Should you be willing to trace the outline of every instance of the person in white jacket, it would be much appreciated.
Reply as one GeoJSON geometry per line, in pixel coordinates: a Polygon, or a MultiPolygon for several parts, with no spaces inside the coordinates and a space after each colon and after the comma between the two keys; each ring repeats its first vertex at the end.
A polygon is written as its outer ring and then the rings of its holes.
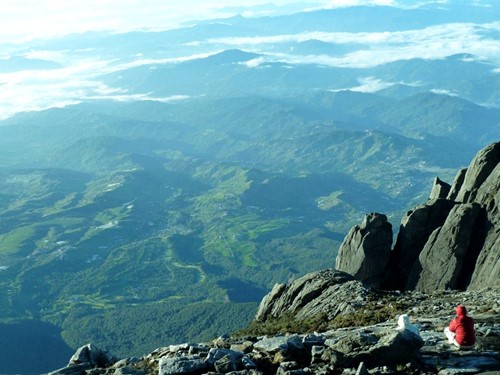
{"type": "Polygon", "coordinates": [[[420,335],[419,330],[419,328],[415,325],[411,324],[409,316],[407,314],[403,314],[399,316],[397,330],[407,330],[417,335],[420,335]]]}

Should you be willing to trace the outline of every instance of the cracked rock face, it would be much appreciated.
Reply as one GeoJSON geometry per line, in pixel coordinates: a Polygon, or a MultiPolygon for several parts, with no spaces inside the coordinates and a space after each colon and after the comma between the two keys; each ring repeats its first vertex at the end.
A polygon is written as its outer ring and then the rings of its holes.
{"type": "Polygon", "coordinates": [[[388,263],[391,252],[392,240],[392,226],[387,220],[385,215],[376,213],[372,213],[366,216],[361,224],[352,228],[344,240],[339,249],[339,253],[336,262],[336,269],[351,274],[357,279],[369,285],[378,286],[382,275],[388,263]]]}
{"type": "Polygon", "coordinates": [[[418,290],[427,292],[442,289],[479,289],[487,287],[500,288],[500,141],[486,147],[475,156],[468,168],[459,171],[452,186],[436,178],[428,202],[413,209],[403,217],[395,245],[392,251],[382,228],[390,223],[384,222],[382,214],[371,214],[359,225],[352,228],[340,248],[335,267],[352,275],[358,280],[375,287],[403,290],[418,290]]]}
{"type": "Polygon", "coordinates": [[[286,313],[298,314],[303,317],[308,316],[312,316],[320,312],[324,313],[328,312],[335,316],[338,312],[350,311],[350,301],[346,301],[342,300],[342,296],[348,295],[355,290],[360,294],[368,293],[359,281],[355,281],[351,275],[340,271],[330,269],[311,273],[297,280],[290,285],[278,284],[271,291],[261,302],[256,317],[256,321],[264,321],[269,318],[278,317],[286,313]]]}

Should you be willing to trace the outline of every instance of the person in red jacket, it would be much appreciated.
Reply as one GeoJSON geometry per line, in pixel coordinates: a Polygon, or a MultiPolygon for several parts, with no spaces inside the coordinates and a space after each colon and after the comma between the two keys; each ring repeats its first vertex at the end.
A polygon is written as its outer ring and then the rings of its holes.
{"type": "Polygon", "coordinates": [[[471,317],[467,316],[467,311],[465,306],[460,305],[455,308],[457,317],[452,320],[447,328],[445,328],[444,332],[450,344],[453,344],[459,348],[465,346],[473,346],[475,343],[475,338],[474,321],[471,317]]]}

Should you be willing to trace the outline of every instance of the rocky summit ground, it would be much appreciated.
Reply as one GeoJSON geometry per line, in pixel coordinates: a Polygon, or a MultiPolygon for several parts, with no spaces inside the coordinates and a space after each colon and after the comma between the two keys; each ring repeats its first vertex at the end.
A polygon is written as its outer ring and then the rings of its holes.
{"type": "MultiPolygon", "coordinates": [[[[224,335],[207,343],[186,343],[159,348],[140,358],[127,358],[119,360],[91,344],[81,347],[71,359],[67,367],[54,371],[50,375],[87,374],[139,375],[154,374],[164,375],[183,374],[267,374],[290,375],[317,374],[500,374],[500,292],[495,289],[461,292],[444,291],[429,293],[393,293],[393,302],[406,307],[402,313],[408,313],[412,322],[420,329],[420,336],[407,330],[397,331],[397,315],[381,323],[332,329],[322,332],[284,332],[279,334],[258,336],[224,335]],[[465,304],[475,321],[477,343],[473,348],[460,350],[448,344],[443,335],[443,330],[454,315],[454,307],[458,304],[465,304]]],[[[361,304],[360,309],[377,309],[373,305],[361,304]]]]}

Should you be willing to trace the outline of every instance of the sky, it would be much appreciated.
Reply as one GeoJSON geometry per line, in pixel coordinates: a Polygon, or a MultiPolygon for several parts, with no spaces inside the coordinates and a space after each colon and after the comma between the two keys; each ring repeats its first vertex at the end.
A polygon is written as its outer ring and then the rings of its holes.
{"type": "Polygon", "coordinates": [[[180,23],[192,20],[218,18],[231,16],[238,13],[248,16],[265,14],[267,12],[284,13],[301,9],[312,9],[321,7],[330,8],[364,4],[383,5],[394,5],[396,0],[287,0],[143,0],[0,0],[0,42],[18,42],[41,37],[52,37],[94,30],[112,30],[121,32],[138,29],[166,29],[178,26],[180,23]],[[275,7],[268,6],[271,2],[275,7]]]}

